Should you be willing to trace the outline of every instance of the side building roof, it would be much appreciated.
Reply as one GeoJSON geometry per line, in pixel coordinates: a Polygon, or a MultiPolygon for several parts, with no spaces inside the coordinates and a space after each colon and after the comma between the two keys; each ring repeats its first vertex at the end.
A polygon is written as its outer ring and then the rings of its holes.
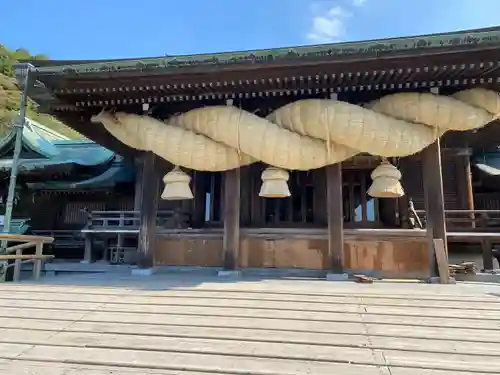
{"type": "MultiPolygon", "coordinates": [[[[100,187],[112,187],[115,182],[125,182],[133,180],[133,169],[124,163],[122,157],[92,141],[86,140],[72,140],[30,119],[26,119],[25,126],[23,130],[23,147],[27,152],[21,159],[19,165],[20,173],[38,171],[51,168],[93,167],[98,172],[89,179],[69,182],[59,181],[47,181],[42,183],[28,184],[28,186],[37,189],[51,189],[55,185],[63,189],[78,189],[100,187]]],[[[12,164],[12,152],[14,147],[15,137],[14,128],[0,140],[0,171],[10,171],[12,164]]]]}

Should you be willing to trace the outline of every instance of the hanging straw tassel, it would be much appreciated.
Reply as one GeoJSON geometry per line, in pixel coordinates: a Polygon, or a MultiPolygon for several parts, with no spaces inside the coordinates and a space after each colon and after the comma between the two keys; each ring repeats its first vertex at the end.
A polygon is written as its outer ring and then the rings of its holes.
{"type": "Polygon", "coordinates": [[[260,197],[271,198],[284,198],[292,196],[288,187],[287,182],[289,179],[289,173],[285,170],[273,167],[268,167],[262,172],[261,177],[263,182],[259,194],[260,197]]]}
{"type": "Polygon", "coordinates": [[[397,198],[401,197],[405,194],[400,182],[402,175],[400,171],[393,165],[386,160],[383,160],[381,164],[370,174],[373,182],[367,192],[368,195],[375,198],[397,198]]]}
{"type": "Polygon", "coordinates": [[[176,165],[175,168],[164,176],[163,180],[165,184],[165,188],[161,195],[161,199],[166,200],[180,200],[193,199],[193,194],[191,190],[189,185],[191,178],[189,175],[184,172],[176,165]]]}

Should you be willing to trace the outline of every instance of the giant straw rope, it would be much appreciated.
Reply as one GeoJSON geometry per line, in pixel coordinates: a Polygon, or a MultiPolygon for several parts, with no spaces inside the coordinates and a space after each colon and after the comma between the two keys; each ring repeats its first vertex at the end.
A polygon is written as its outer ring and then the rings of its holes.
{"type": "Polygon", "coordinates": [[[328,99],[308,99],[295,101],[280,108],[263,118],[233,106],[209,106],[195,109],[173,117],[164,122],[145,115],[102,112],[92,119],[102,123],[107,130],[120,141],[136,149],[151,151],[175,165],[201,171],[226,171],[258,161],[286,170],[309,170],[344,161],[361,152],[384,157],[403,157],[419,152],[449,130],[464,131],[483,127],[500,116],[500,94],[486,89],[476,88],[458,92],[451,96],[438,95],[430,93],[399,93],[388,95],[364,106],[328,99]]]}
{"type": "Polygon", "coordinates": [[[136,149],[151,151],[175,165],[202,171],[222,171],[260,161],[276,167],[292,170],[308,170],[343,161],[361,152],[386,157],[396,157],[407,156],[418,152],[432,143],[447,130],[469,130],[482,127],[500,116],[500,95],[496,92],[484,89],[469,89],[449,97],[427,93],[399,93],[386,96],[364,107],[339,101],[324,99],[308,99],[296,101],[277,109],[265,119],[233,106],[211,106],[195,109],[169,119],[166,124],[152,117],[123,113],[101,113],[93,118],[101,122],[108,131],[120,141],[136,149]]]}

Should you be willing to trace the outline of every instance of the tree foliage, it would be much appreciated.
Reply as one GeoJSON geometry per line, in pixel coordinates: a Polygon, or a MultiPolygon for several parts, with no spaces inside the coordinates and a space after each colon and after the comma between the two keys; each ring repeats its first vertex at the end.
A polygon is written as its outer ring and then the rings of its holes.
{"type": "MultiPolygon", "coordinates": [[[[19,110],[20,98],[20,92],[14,77],[14,70],[13,65],[20,60],[49,60],[48,56],[43,54],[31,55],[27,49],[23,48],[19,48],[15,50],[10,50],[5,46],[0,43],[0,138],[8,131],[19,110]]],[[[35,103],[31,102],[28,103],[27,114],[29,118],[42,124],[50,128],[59,133],[75,139],[83,138],[80,134],[71,129],[55,118],[46,114],[42,114],[37,112],[35,103]]]]}

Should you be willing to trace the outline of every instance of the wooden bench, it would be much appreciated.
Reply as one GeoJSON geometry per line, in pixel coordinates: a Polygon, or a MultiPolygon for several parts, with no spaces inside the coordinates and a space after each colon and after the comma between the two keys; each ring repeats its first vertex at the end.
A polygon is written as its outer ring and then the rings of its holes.
{"type": "Polygon", "coordinates": [[[22,242],[22,243],[7,247],[4,252],[0,254],[0,262],[5,261],[14,260],[14,264],[7,264],[4,268],[14,267],[13,281],[18,281],[20,278],[21,267],[23,263],[33,262],[33,276],[35,280],[39,279],[41,274],[42,264],[44,260],[52,259],[53,255],[43,255],[43,246],[54,241],[53,237],[27,235],[7,234],[0,234],[0,241],[17,242],[22,242]],[[22,254],[23,250],[27,249],[35,247],[35,254],[22,254]]]}

